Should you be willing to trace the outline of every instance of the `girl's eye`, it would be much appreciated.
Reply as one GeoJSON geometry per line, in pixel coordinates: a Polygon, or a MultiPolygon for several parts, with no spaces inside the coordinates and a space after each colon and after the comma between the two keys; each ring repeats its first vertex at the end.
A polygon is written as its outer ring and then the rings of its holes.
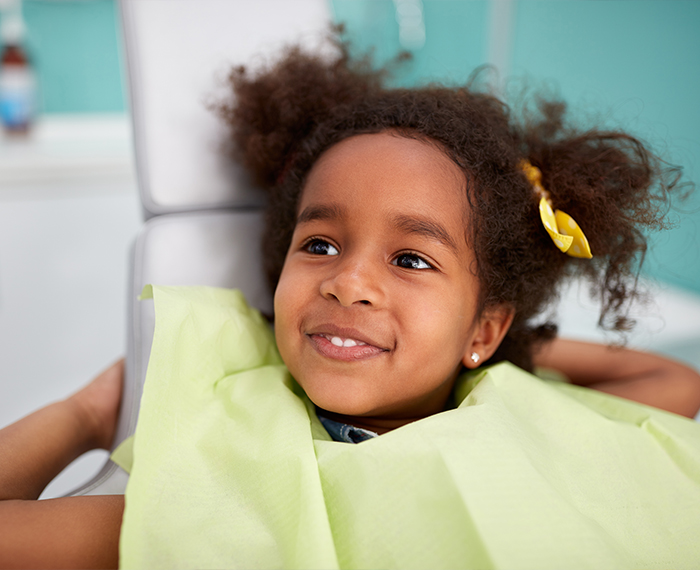
{"type": "Polygon", "coordinates": [[[314,255],[327,255],[331,256],[338,255],[338,251],[336,247],[329,243],[323,240],[319,239],[313,239],[305,245],[304,249],[310,253],[314,255]]]}
{"type": "Polygon", "coordinates": [[[432,266],[420,257],[414,254],[401,254],[394,259],[392,263],[398,266],[403,268],[414,269],[432,269],[432,266]]]}

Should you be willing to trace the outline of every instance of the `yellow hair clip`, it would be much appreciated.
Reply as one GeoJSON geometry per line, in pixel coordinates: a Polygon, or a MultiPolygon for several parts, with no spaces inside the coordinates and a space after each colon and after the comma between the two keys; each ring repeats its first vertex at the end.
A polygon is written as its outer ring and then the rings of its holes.
{"type": "Polygon", "coordinates": [[[543,187],[541,183],[541,171],[529,163],[529,161],[523,160],[519,165],[534,188],[536,193],[540,198],[539,207],[540,217],[545,228],[555,245],[562,251],[573,257],[584,258],[593,258],[588,241],[580,227],[571,216],[559,210],[553,211],[552,204],[549,194],[543,187]]]}

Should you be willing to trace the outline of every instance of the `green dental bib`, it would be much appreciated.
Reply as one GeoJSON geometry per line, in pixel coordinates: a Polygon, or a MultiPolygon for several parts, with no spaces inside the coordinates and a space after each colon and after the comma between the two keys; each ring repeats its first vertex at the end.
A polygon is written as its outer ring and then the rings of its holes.
{"type": "Polygon", "coordinates": [[[393,568],[552,569],[700,568],[700,426],[691,420],[582,388],[539,379],[505,362],[460,379],[456,390],[460,407],[413,423],[357,445],[332,441],[315,415],[313,407],[284,367],[267,324],[238,292],[218,289],[154,287],[143,292],[155,301],[156,329],[133,447],[133,458],[121,536],[120,561],[123,568],[393,568]]]}

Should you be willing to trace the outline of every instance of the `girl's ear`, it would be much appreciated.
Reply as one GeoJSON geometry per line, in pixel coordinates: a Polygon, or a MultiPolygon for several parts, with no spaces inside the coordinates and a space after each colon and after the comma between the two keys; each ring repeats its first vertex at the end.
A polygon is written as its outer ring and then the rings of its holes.
{"type": "Polygon", "coordinates": [[[502,341],[509,329],[513,320],[515,311],[510,305],[500,305],[496,307],[485,311],[480,320],[464,355],[462,361],[464,366],[471,369],[475,368],[481,363],[489,359],[494,353],[502,341]]]}

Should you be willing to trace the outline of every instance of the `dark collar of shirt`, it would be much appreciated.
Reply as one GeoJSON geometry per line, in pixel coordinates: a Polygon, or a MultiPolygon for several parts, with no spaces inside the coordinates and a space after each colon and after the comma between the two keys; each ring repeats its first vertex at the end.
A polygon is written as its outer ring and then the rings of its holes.
{"type": "Polygon", "coordinates": [[[319,419],[333,440],[338,442],[357,443],[379,436],[376,432],[357,427],[347,424],[335,421],[325,417],[317,413],[319,419]]]}

